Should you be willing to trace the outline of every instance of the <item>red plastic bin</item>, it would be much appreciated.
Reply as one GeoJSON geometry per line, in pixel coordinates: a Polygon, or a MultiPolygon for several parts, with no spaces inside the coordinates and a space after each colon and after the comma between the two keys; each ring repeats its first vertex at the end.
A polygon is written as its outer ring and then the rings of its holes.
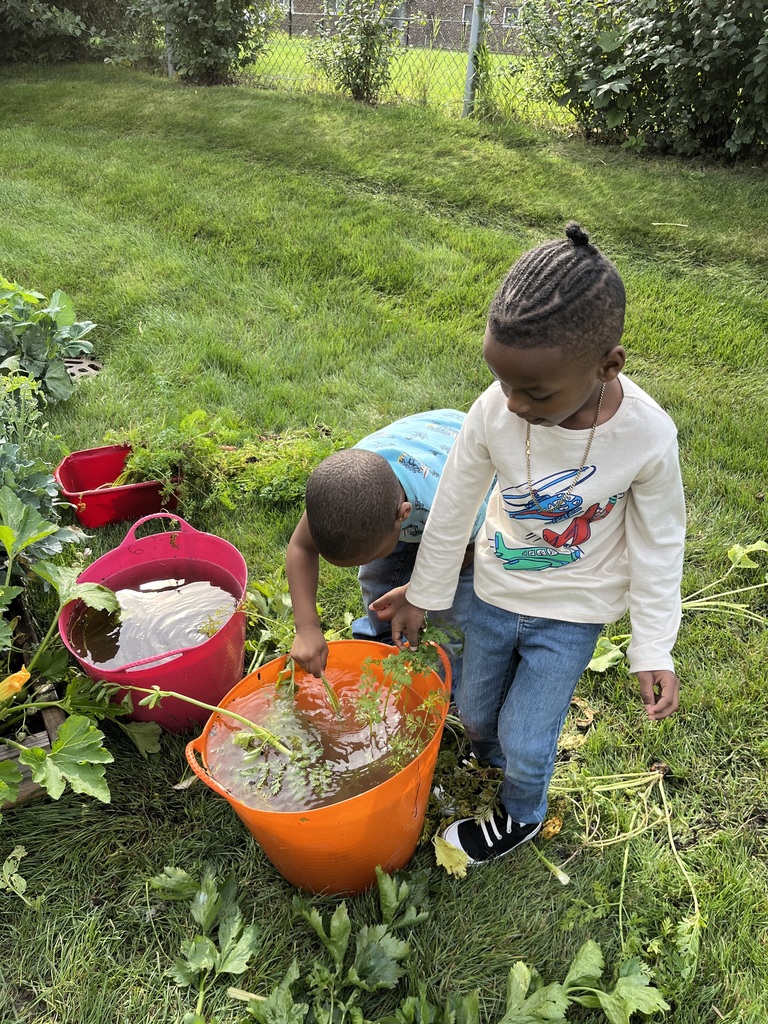
{"type": "Polygon", "coordinates": [[[65,458],[53,473],[64,497],[74,505],[78,520],[85,526],[90,528],[126,520],[133,520],[162,510],[174,511],[178,502],[174,495],[163,501],[161,482],[155,481],[109,486],[121,473],[131,449],[125,445],[113,445],[73,452],[65,458]]]}

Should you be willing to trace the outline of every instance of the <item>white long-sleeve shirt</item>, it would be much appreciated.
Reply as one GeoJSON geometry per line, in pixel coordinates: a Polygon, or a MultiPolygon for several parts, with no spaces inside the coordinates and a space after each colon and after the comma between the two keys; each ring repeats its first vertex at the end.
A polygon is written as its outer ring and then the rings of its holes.
{"type": "Polygon", "coordinates": [[[613,623],[629,609],[633,636],[627,653],[631,672],[673,669],[671,654],[680,623],[680,594],[685,532],[685,507],[674,423],[655,401],[624,375],[619,375],[624,397],[614,416],[596,428],[588,461],[564,506],[557,501],[566,495],[580,469],[590,431],[540,426],[531,426],[531,479],[541,511],[532,499],[526,473],[526,422],[509,412],[499,384],[495,382],[475,401],[449,455],[428,520],[408,590],[408,600],[418,608],[437,609],[450,606],[475,515],[493,479],[497,477],[483,528],[476,538],[475,591],[483,601],[519,614],[584,623],[613,623]]]}

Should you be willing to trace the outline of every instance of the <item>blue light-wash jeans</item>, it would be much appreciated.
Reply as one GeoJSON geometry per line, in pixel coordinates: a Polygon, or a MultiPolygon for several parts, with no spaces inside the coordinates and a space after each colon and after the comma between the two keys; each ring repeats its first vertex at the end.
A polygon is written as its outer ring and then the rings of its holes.
{"type": "MultiPolygon", "coordinates": [[[[429,623],[444,631],[450,639],[443,646],[450,659],[452,672],[452,694],[457,693],[462,674],[464,633],[468,610],[473,597],[474,566],[471,562],[461,573],[452,606],[447,609],[429,612],[429,623]]],[[[409,582],[420,544],[400,541],[390,555],[361,566],[358,575],[364,606],[367,610],[371,603],[391,590],[409,582]]],[[[355,639],[375,640],[384,643],[392,643],[391,623],[381,620],[375,612],[369,610],[366,616],[352,621],[352,632],[355,639]]]]}
{"type": "Polygon", "coordinates": [[[555,764],[558,738],[579,678],[590,661],[603,624],[584,624],[520,615],[486,603],[474,595],[469,609],[465,633],[464,666],[461,686],[456,695],[460,715],[477,760],[504,769],[501,800],[508,814],[519,823],[541,822],[546,815],[547,792],[555,764]]]}

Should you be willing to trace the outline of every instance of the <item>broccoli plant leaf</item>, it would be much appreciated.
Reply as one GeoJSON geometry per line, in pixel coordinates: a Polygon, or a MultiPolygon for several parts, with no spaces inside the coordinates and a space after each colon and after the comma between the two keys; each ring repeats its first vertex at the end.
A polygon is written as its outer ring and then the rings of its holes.
{"type": "Polygon", "coordinates": [[[54,401],[65,401],[69,399],[74,389],[73,382],[62,359],[56,359],[47,363],[42,374],[42,383],[54,401]]]}
{"type": "Polygon", "coordinates": [[[44,313],[49,313],[58,326],[64,327],[73,325],[76,319],[74,307],[72,300],[66,293],[61,290],[56,290],[52,294],[47,307],[39,312],[44,313]]]}
{"type": "Polygon", "coordinates": [[[354,963],[349,969],[346,979],[348,983],[366,991],[394,988],[405,972],[398,962],[407,956],[410,950],[409,944],[397,938],[390,933],[386,925],[362,926],[356,933],[356,947],[354,963]]]}
{"type": "Polygon", "coordinates": [[[44,787],[53,799],[57,799],[63,794],[67,781],[75,792],[91,796],[107,804],[111,799],[105,776],[104,764],[113,761],[113,755],[103,746],[104,734],[85,716],[72,715],[63,722],[49,753],[38,747],[20,752],[19,761],[31,768],[33,781],[44,787]]]}

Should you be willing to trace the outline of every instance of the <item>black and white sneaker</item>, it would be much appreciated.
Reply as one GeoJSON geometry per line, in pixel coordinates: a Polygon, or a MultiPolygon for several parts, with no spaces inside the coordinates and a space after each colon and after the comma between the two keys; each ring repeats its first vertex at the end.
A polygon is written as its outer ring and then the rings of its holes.
{"type": "Polygon", "coordinates": [[[473,818],[466,818],[450,824],[441,837],[468,855],[470,864],[476,864],[505,856],[535,836],[542,828],[542,822],[522,824],[515,821],[503,810],[495,812],[490,820],[480,822],[473,818]]]}

